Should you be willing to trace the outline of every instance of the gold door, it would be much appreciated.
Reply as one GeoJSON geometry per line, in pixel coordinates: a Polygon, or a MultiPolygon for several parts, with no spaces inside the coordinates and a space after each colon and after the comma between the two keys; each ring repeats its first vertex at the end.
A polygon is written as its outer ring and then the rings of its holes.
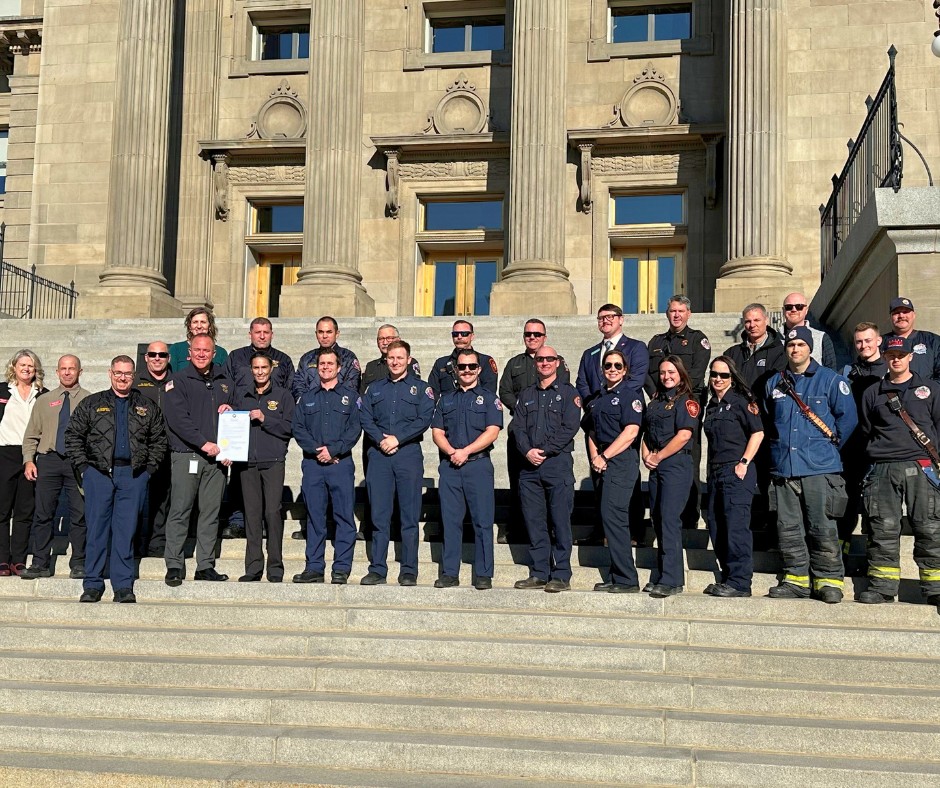
{"type": "Polygon", "coordinates": [[[302,256],[298,253],[271,253],[260,255],[257,269],[253,316],[274,317],[279,317],[279,300],[282,289],[296,283],[302,256]]]}

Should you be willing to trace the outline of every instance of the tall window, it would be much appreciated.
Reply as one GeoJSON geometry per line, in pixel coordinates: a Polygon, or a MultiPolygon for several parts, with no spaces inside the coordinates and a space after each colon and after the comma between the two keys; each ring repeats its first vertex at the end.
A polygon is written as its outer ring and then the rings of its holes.
{"type": "Polygon", "coordinates": [[[8,143],[9,131],[6,129],[0,131],[0,194],[5,194],[6,190],[5,186],[7,169],[8,143]]]}
{"type": "Polygon", "coordinates": [[[492,286],[498,281],[503,261],[503,200],[494,198],[462,199],[427,199],[421,203],[417,240],[421,259],[417,280],[417,314],[454,316],[489,315],[492,286]]]}

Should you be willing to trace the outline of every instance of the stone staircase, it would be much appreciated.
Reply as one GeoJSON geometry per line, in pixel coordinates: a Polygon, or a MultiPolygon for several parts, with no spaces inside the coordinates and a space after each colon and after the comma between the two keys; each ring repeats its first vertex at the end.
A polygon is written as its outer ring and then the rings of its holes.
{"type": "MultiPolygon", "coordinates": [[[[481,593],[469,586],[470,568],[465,562],[461,589],[434,590],[440,544],[422,542],[418,588],[187,582],[175,590],[162,584],[162,561],[143,559],[137,605],[79,605],[80,580],[0,581],[0,777],[13,784],[86,786],[443,786],[708,785],[936,786],[940,781],[940,619],[934,607],[904,603],[876,607],[761,598],[717,600],[699,593],[712,579],[702,531],[687,532],[687,593],[661,601],[642,595],[614,596],[586,591],[606,573],[604,548],[575,549],[574,591],[557,595],[512,590],[511,583],[526,575],[526,549],[497,545],[495,589],[481,593]]],[[[221,545],[219,567],[238,575],[245,543],[228,540],[221,545]]],[[[772,553],[760,553],[755,595],[775,583],[772,553]]],[[[915,600],[910,538],[904,537],[904,598],[915,600]]],[[[284,541],[288,576],[304,566],[301,542],[284,541]]],[[[365,573],[365,545],[358,543],[353,581],[365,573]]],[[[640,563],[648,565],[651,552],[640,549],[640,563]]]]}

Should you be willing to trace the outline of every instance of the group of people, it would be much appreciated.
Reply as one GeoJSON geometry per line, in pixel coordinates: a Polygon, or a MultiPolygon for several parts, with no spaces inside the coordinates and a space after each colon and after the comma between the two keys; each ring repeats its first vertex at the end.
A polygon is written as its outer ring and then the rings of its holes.
{"type": "Polygon", "coordinates": [[[491,589],[494,570],[494,471],[490,455],[509,413],[508,463],[514,510],[521,513],[530,547],[530,572],[514,587],[558,592],[570,589],[575,440],[583,431],[602,534],[610,553],[610,575],[594,589],[614,594],[641,591],[634,557],[641,462],[649,473],[649,507],[656,537],[658,561],[643,591],[660,598],[684,591],[683,522],[698,515],[701,432],[707,437],[708,527],[721,575],[704,593],[718,597],[751,596],[753,533],[774,522],[785,571],[769,596],[840,602],[843,596],[843,546],[863,513],[871,584],[857,599],[866,603],[890,602],[898,595],[902,504],[912,524],[922,592],[929,603],[940,605],[940,460],[936,446],[940,432],[940,336],[914,329],[915,309],[906,297],[891,301],[892,331],[882,336],[873,322],[855,328],[856,362],[839,371],[830,337],[807,322],[808,299],[794,292],[784,299],[784,323],[778,334],[761,303],[744,307],[742,340],[714,358],[708,337],[689,326],[692,305],[684,295],[673,296],[667,309],[668,329],[645,344],[624,334],[624,315],[617,305],[605,304],[596,312],[601,341],[583,352],[574,384],[541,319],[524,322],[524,351],[507,362],[500,378],[496,360],[474,349],[474,325],[461,318],[452,325],[453,352],[435,361],[427,380],[395,326],[382,325],[376,339],[380,355],[362,369],[355,353],[339,345],[338,321],[326,315],[316,322],[317,345],[297,363],[272,346],[274,331],[267,317],[251,321],[248,345],[229,354],[217,344],[213,313],[197,307],[186,317],[186,341],[149,344],[139,370],[130,356],[118,355],[110,362],[110,389],[92,395],[80,386],[81,362],[72,354],[58,359],[59,387],[47,392],[40,360],[28,349],[13,355],[0,398],[0,575],[51,576],[53,523],[61,494],[67,497],[70,516],[70,576],[83,579],[83,603],[101,600],[107,554],[115,602],[134,602],[135,555],[161,555],[170,587],[185,581],[184,544],[195,519],[197,581],[225,581],[214,565],[223,495],[245,516],[245,582],[284,580],[282,489],[290,440],[302,450],[302,493],[307,512],[305,566],[294,583],[325,583],[328,507],[336,524],[330,583],[348,583],[356,545],[354,448],[361,441],[372,533],[370,563],[361,585],[386,584],[393,511],[397,508],[401,529],[399,585],[416,586],[424,461],[421,442],[428,429],[439,454],[439,491],[444,545],[437,588],[458,587],[466,511],[474,528],[473,586],[491,589]],[[249,412],[249,460],[231,465],[216,442],[219,415],[231,410],[249,412]]]}

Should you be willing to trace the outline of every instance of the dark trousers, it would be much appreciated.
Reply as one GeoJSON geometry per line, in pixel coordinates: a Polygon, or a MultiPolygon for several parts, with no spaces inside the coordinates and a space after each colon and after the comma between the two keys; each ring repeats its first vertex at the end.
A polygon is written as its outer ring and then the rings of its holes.
{"type": "Polygon", "coordinates": [[[524,543],[528,541],[523,518],[519,490],[519,478],[522,468],[526,463],[518,448],[514,433],[511,429],[506,429],[507,470],[510,490],[509,499],[509,510],[504,533],[508,543],[524,543]]]}
{"type": "Polygon", "coordinates": [[[130,466],[113,467],[111,477],[89,466],[84,473],[83,482],[88,529],[87,534],[87,555],[83,585],[85,589],[104,590],[104,569],[110,547],[110,576],[113,589],[132,589],[134,584],[135,566],[133,546],[137,520],[149,476],[146,470],[135,476],[130,466]]]}
{"type": "Polygon", "coordinates": [[[773,485],[777,506],[777,526],[779,547],[785,571],[784,582],[803,588],[810,588],[810,572],[812,572],[814,591],[826,586],[843,589],[844,571],[836,521],[827,511],[827,504],[834,491],[844,487],[844,482],[839,474],[820,474],[790,479],[774,477],[773,485]]]}
{"type": "Polygon", "coordinates": [[[611,458],[608,462],[601,489],[601,517],[611,559],[610,581],[617,584],[638,586],[638,577],[631,542],[631,503],[639,474],[639,456],[637,450],[632,447],[611,458]]]}
{"type": "Polygon", "coordinates": [[[265,568],[265,561],[262,547],[264,528],[267,527],[267,578],[283,578],[284,571],[282,550],[284,523],[281,506],[285,474],[285,462],[281,461],[260,465],[240,465],[233,476],[239,478],[239,486],[244,504],[246,539],[245,574],[252,577],[261,577],[265,568]]]}
{"type": "Polygon", "coordinates": [[[354,517],[355,466],[351,456],[347,456],[335,464],[322,464],[312,458],[305,458],[302,462],[302,488],[307,511],[305,571],[325,573],[325,550],[327,535],[327,506],[331,501],[335,527],[333,571],[347,573],[351,571],[356,541],[356,529],[354,517]]]}
{"type": "Polygon", "coordinates": [[[559,455],[547,458],[538,468],[526,462],[520,474],[520,499],[530,543],[530,576],[545,580],[554,579],[569,581],[571,577],[570,561],[572,546],[571,517],[574,501],[573,459],[571,453],[565,452],[559,455]]]}
{"type": "Polygon", "coordinates": [[[864,487],[864,500],[870,526],[868,547],[869,575],[872,590],[890,596],[897,596],[900,578],[901,503],[905,503],[914,536],[914,559],[919,568],[920,586],[925,597],[940,597],[940,492],[929,482],[917,462],[877,462],[864,487]]]}
{"type": "Polygon", "coordinates": [[[196,530],[196,570],[200,571],[215,567],[215,556],[219,533],[219,513],[225,485],[225,468],[194,453],[171,452],[171,474],[172,496],[166,531],[166,544],[164,556],[167,568],[185,570],[184,547],[188,534],[191,511],[198,500],[198,518],[196,530]],[[195,463],[195,473],[190,473],[191,463],[195,463]]]}
{"type": "Polygon", "coordinates": [[[137,538],[137,548],[140,555],[157,554],[163,557],[166,541],[166,524],[169,512],[171,483],[171,466],[168,454],[161,462],[156,472],[151,476],[142,506],[141,523],[137,538]]]}
{"type": "Polygon", "coordinates": [[[0,446],[0,563],[15,564],[25,564],[29,548],[29,542],[35,504],[35,483],[25,478],[22,455],[22,445],[0,446]]]}
{"type": "Polygon", "coordinates": [[[82,565],[85,561],[86,537],[85,504],[79,489],[72,466],[66,457],[53,451],[36,456],[37,478],[35,485],[35,514],[32,529],[32,539],[33,567],[46,568],[50,566],[54,535],[54,521],[58,508],[60,493],[65,490],[68,498],[70,523],[69,538],[71,549],[69,564],[71,568],[82,565]]]}
{"type": "Polygon", "coordinates": [[[843,457],[843,472],[848,500],[845,513],[838,521],[837,527],[840,541],[843,545],[844,555],[849,553],[848,545],[858,523],[859,514],[862,514],[862,533],[869,533],[868,519],[864,509],[862,498],[862,490],[863,480],[869,468],[868,464],[864,460],[864,447],[858,447],[858,451],[862,453],[861,462],[843,457]]]}
{"type": "Polygon", "coordinates": [[[458,577],[462,554],[464,516],[468,506],[474,530],[474,576],[492,578],[494,570],[493,529],[495,510],[494,485],[494,470],[489,456],[482,456],[456,468],[447,459],[441,462],[439,468],[440,483],[439,492],[444,534],[442,570],[443,575],[458,577]]]}
{"type": "Polygon", "coordinates": [[[709,495],[707,513],[707,521],[711,542],[717,558],[721,574],[721,582],[741,591],[750,592],[753,573],[753,539],[750,524],[752,501],[756,492],[756,469],[752,464],[748,465],[744,479],[739,479],[735,471],[736,465],[727,463],[709,467],[709,495]]]}
{"type": "Polygon", "coordinates": [[[650,582],[673,587],[684,586],[684,567],[681,516],[688,500],[688,493],[693,477],[691,453],[680,452],[661,461],[656,469],[649,474],[650,509],[657,541],[657,567],[651,572],[650,582]]]}
{"type": "Polygon", "coordinates": [[[378,448],[371,448],[366,480],[373,521],[372,555],[369,571],[385,577],[387,573],[387,556],[394,501],[398,500],[401,522],[401,550],[400,573],[418,576],[418,549],[423,477],[423,455],[419,444],[410,444],[400,448],[391,456],[383,454],[378,448]]]}

